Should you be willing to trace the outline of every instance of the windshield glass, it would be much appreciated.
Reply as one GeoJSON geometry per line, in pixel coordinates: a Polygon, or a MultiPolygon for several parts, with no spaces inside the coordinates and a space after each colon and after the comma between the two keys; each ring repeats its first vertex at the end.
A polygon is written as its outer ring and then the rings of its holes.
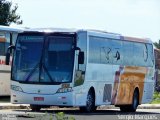
{"type": "Polygon", "coordinates": [[[47,76],[43,78],[47,81],[49,80],[47,79],[51,79],[56,82],[67,82],[71,81],[72,75],[74,52],[73,39],[72,37],[54,36],[49,36],[47,40],[47,46],[45,52],[45,66],[47,70],[50,75],[50,77],[51,78],[47,78],[49,77],[49,75],[45,75],[48,74],[45,72],[44,76],[47,76]]]}
{"type": "Polygon", "coordinates": [[[19,36],[17,41],[12,70],[12,80],[23,82],[32,83],[54,83],[71,82],[72,78],[73,67],[74,53],[74,46],[73,44],[74,38],[69,36],[40,36],[31,35],[27,36],[21,35],[23,36],[19,36]]]}
{"type": "MultiPolygon", "coordinates": [[[[20,81],[24,81],[27,80],[30,75],[30,74],[34,69],[35,73],[36,74],[40,73],[39,72],[38,68],[40,60],[42,54],[43,44],[43,36],[25,36],[21,35],[23,36],[19,36],[17,42],[15,54],[13,63],[12,78],[14,80],[20,81]]],[[[38,75],[33,75],[36,76],[31,80],[35,81],[39,81],[38,79],[38,75]]]]}

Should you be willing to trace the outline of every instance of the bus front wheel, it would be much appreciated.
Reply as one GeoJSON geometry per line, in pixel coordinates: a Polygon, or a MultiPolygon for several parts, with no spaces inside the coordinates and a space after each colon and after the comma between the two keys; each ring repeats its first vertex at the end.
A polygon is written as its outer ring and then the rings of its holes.
{"type": "Polygon", "coordinates": [[[95,105],[95,95],[93,91],[91,89],[88,93],[86,102],[86,106],[84,107],[80,107],[81,112],[82,111],[89,112],[95,111],[97,107],[95,105]]]}
{"type": "Polygon", "coordinates": [[[33,111],[40,111],[41,107],[42,106],[36,105],[30,105],[30,107],[32,110],[33,111]]]}

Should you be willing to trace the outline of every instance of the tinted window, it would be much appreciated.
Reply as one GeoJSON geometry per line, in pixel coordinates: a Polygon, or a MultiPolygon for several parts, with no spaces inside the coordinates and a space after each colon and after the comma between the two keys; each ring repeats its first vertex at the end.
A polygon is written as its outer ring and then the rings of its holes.
{"type": "Polygon", "coordinates": [[[97,63],[106,64],[112,63],[112,50],[111,45],[112,47],[111,43],[111,40],[105,39],[107,38],[95,37],[91,36],[89,39],[89,62],[93,63],[97,63]]]}
{"type": "Polygon", "coordinates": [[[146,62],[148,58],[148,51],[146,45],[143,43],[134,43],[134,58],[133,56],[134,60],[134,65],[139,66],[145,66],[146,64],[146,62]]]}
{"type": "Polygon", "coordinates": [[[146,62],[146,66],[153,66],[154,64],[154,59],[153,46],[151,44],[147,44],[146,47],[148,51],[148,58],[146,62]]]}
{"type": "Polygon", "coordinates": [[[116,40],[112,40],[112,56],[113,64],[120,64],[124,61],[121,60],[123,60],[123,56],[122,52],[123,54],[122,47],[122,41],[116,40]]]}
{"type": "Polygon", "coordinates": [[[124,52],[123,59],[123,64],[126,65],[133,65],[133,43],[132,42],[124,41],[123,44],[123,54],[124,52]]]}
{"type": "Polygon", "coordinates": [[[100,63],[100,53],[101,47],[100,49],[100,44],[99,40],[94,37],[89,37],[89,62],[92,63],[100,63]]]}
{"type": "Polygon", "coordinates": [[[70,82],[72,77],[73,64],[74,56],[74,47],[73,45],[74,39],[73,37],[53,36],[49,36],[48,39],[48,46],[46,47],[45,60],[46,73],[44,74],[45,78],[45,82],[50,82],[50,79],[55,82],[70,82]]]}
{"type": "Polygon", "coordinates": [[[0,55],[5,55],[5,42],[0,42],[0,55]]]}
{"type": "Polygon", "coordinates": [[[10,44],[10,33],[6,33],[0,32],[0,55],[5,55],[10,44]]]}

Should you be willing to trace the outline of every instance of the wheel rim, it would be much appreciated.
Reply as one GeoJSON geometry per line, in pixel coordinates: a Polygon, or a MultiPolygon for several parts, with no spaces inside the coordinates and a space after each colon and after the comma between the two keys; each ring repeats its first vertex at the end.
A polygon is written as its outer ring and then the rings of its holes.
{"type": "Polygon", "coordinates": [[[91,94],[90,93],[87,97],[87,108],[89,112],[92,108],[93,104],[93,98],[91,94]]]}

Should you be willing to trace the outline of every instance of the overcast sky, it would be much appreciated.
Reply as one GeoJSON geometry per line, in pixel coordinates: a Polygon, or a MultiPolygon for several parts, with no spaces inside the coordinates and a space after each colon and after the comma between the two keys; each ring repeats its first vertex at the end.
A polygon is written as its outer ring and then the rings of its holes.
{"type": "MultiPolygon", "coordinates": [[[[13,4],[17,3],[19,7],[17,13],[20,14],[24,24],[19,27],[36,27],[36,28],[40,27],[73,28],[87,29],[91,29],[106,30],[104,31],[119,33],[123,35],[146,38],[151,38],[154,42],[160,40],[160,0],[10,0],[13,4]]],[[[10,26],[18,26],[13,24],[10,26]]]]}

